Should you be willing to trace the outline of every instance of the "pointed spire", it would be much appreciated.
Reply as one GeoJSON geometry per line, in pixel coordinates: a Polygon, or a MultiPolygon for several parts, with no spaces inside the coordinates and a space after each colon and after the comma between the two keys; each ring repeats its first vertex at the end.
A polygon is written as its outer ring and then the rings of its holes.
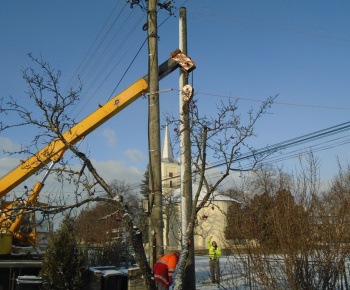
{"type": "Polygon", "coordinates": [[[173,150],[171,144],[170,136],[168,128],[168,123],[167,123],[165,128],[165,132],[163,145],[162,152],[162,162],[175,163],[177,163],[173,156],[173,150]]]}

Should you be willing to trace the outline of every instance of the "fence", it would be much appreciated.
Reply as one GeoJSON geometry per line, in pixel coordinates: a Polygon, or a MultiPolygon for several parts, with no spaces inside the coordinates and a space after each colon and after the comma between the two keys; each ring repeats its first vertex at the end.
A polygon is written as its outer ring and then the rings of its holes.
{"type": "Polygon", "coordinates": [[[250,256],[229,256],[226,260],[221,262],[221,279],[220,283],[222,289],[349,289],[350,277],[350,262],[348,261],[330,263],[308,260],[298,264],[294,262],[293,266],[287,265],[284,259],[276,257],[260,257],[258,262],[254,261],[250,256]]]}

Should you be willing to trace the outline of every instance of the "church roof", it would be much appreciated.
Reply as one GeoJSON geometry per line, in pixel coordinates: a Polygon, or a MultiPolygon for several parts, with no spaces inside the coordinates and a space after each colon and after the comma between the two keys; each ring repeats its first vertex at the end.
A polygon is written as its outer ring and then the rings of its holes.
{"type": "Polygon", "coordinates": [[[172,149],[170,136],[168,128],[168,124],[166,124],[162,151],[162,157],[161,161],[163,162],[172,163],[178,163],[174,158],[173,153],[173,149],[172,149]]]}

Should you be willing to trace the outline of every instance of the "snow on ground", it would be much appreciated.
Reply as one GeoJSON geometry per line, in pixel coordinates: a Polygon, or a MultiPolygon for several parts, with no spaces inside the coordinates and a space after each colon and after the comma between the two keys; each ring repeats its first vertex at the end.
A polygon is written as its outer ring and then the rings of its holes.
{"type": "MultiPolygon", "coordinates": [[[[219,289],[250,289],[247,281],[239,275],[234,275],[228,274],[233,271],[229,265],[229,256],[221,256],[220,261],[220,269],[222,274],[221,279],[221,286],[216,285],[211,282],[209,266],[209,258],[206,256],[196,256],[195,259],[196,284],[196,289],[208,290],[219,289]]],[[[172,289],[172,287],[169,288],[172,289]]]]}
{"type": "MultiPolygon", "coordinates": [[[[209,266],[209,258],[206,256],[196,256],[195,259],[196,285],[196,289],[209,289],[207,290],[215,289],[219,289],[219,287],[211,282],[209,266]]],[[[220,260],[220,265],[222,271],[222,267],[225,262],[226,258],[222,256],[220,260]]]]}

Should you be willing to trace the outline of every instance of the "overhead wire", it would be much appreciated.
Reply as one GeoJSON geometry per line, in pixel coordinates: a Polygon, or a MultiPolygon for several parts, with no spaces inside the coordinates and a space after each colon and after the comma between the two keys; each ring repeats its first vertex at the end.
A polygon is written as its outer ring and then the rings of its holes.
{"type": "MultiPolygon", "coordinates": [[[[115,64],[109,71],[102,81],[101,79],[99,84],[94,91],[90,96],[85,104],[80,108],[79,113],[81,113],[88,103],[97,93],[97,92],[112,74],[123,59],[124,56],[128,53],[128,49],[125,49],[124,53],[123,54],[119,56],[119,59],[115,64]]],[[[89,87],[89,90],[95,84],[97,80],[100,76],[106,69],[108,65],[112,63],[112,60],[116,55],[118,51],[117,49],[115,52],[110,58],[108,62],[106,62],[105,66],[101,68],[100,73],[96,75],[95,79],[94,80],[89,87]]],[[[145,43],[144,41],[136,54],[133,59],[131,63],[123,74],[114,90],[113,91],[108,99],[109,101],[116,89],[121,82],[131,66],[138,55],[142,49],[145,43]]],[[[133,46],[134,44],[135,43],[130,43],[129,48],[133,46]]],[[[135,42],[139,39],[137,38],[133,41],[135,42]]],[[[133,28],[134,29],[136,28],[136,24],[133,28]]],[[[132,33],[128,34],[126,35],[132,35],[130,34],[132,33]]]]}
{"type": "MultiPolygon", "coordinates": [[[[266,154],[273,153],[310,142],[350,130],[350,121],[330,127],[294,138],[258,149],[254,154],[248,152],[236,158],[234,162],[240,162],[249,161],[256,154],[266,154]]],[[[285,153],[279,153],[284,156],[273,156],[273,155],[262,160],[259,164],[263,165],[281,162],[290,159],[299,157],[306,149],[315,152],[326,150],[339,146],[345,145],[350,143],[350,139],[343,140],[349,136],[342,136],[319,144],[311,145],[306,148],[293,150],[293,151],[285,153]],[[336,143],[330,143],[336,141],[336,143]]],[[[221,176],[223,172],[218,172],[210,173],[210,170],[226,164],[226,162],[219,161],[212,163],[206,167],[206,171],[209,171],[206,178],[213,179],[221,176]]],[[[135,183],[130,185],[134,190],[140,187],[142,183],[135,183]]],[[[162,181],[177,178],[180,176],[174,176],[167,178],[163,178],[162,181]]],[[[245,165],[243,164],[240,169],[245,170],[249,168],[249,165],[245,165]]],[[[102,190],[96,190],[95,194],[104,193],[102,190]]],[[[193,172],[193,178],[197,172],[193,172]]]]}
{"type": "MultiPolygon", "coordinates": [[[[113,90],[109,98],[110,99],[113,95],[124,77],[134,62],[141,51],[143,47],[148,39],[148,37],[146,37],[144,41],[140,47],[136,54],[130,63],[128,67],[124,73],[114,89],[113,90]]],[[[171,15],[168,16],[168,17],[159,24],[158,23],[157,28],[161,27],[164,23],[170,19],[171,15]]],[[[137,183],[135,184],[131,184],[132,189],[135,189],[140,187],[141,185],[141,183],[137,183]]],[[[98,192],[104,193],[104,191],[96,191],[96,193],[100,193],[98,192]]],[[[183,4],[187,2],[189,0],[187,0],[183,2],[183,4]]],[[[178,10],[177,8],[176,11],[178,10]]]]}
{"type": "MultiPolygon", "coordinates": [[[[143,47],[148,39],[148,36],[147,36],[141,45],[139,49],[131,61],[129,65],[123,74],[116,86],[113,90],[109,98],[110,99],[116,90],[123,79],[134,62],[141,51],[143,47]]],[[[170,14],[168,17],[159,24],[158,23],[157,28],[161,27],[171,16],[170,14]]]]}
{"type": "MultiPolygon", "coordinates": [[[[320,108],[333,109],[350,110],[350,108],[344,108],[330,107],[326,107],[310,105],[291,104],[286,103],[274,102],[276,104],[290,105],[297,106],[303,106],[320,108]]],[[[146,38],[135,56],[125,72],[124,73],[122,77],[123,78],[132,64],[136,58],[138,54],[144,45],[147,39],[148,38],[146,38]]],[[[247,99],[241,98],[235,98],[238,99],[253,101],[261,101],[259,100],[247,99]]],[[[112,93],[113,94],[116,89],[119,85],[122,79],[121,79],[115,88],[112,93]]],[[[305,139],[304,142],[313,138],[310,137],[310,139],[305,139]]],[[[111,74],[109,73],[107,77],[105,78],[103,82],[107,79],[106,78],[111,74]]],[[[321,134],[319,138],[323,138],[321,134]]],[[[87,67],[84,67],[84,73],[86,68],[87,67]]],[[[289,145],[287,146],[292,146],[292,143],[289,145]]],[[[295,141],[297,142],[296,145],[297,143],[302,141],[295,141]]],[[[94,93],[96,93],[97,89],[96,89],[94,93]]],[[[100,87],[102,84],[101,82],[100,87]]],[[[91,95],[91,97],[90,100],[92,97],[91,95]]],[[[222,97],[224,96],[219,96],[222,97]]],[[[233,98],[235,97],[230,97],[233,98]]],[[[343,129],[346,130],[348,129],[343,129]]],[[[261,155],[263,152],[262,150],[262,152],[261,155]]]]}
{"type": "MultiPolygon", "coordinates": [[[[127,43],[128,38],[130,38],[133,33],[143,17],[142,14],[135,23],[131,26],[128,25],[128,22],[133,14],[134,10],[131,10],[127,18],[125,19],[109,42],[101,53],[99,57],[95,60],[94,64],[90,69],[85,82],[88,81],[92,74],[96,72],[98,67],[102,67],[96,75],[98,76],[109,66],[111,62],[124,45],[127,43]],[[103,63],[102,61],[107,53],[115,43],[117,37],[121,36],[123,31],[125,35],[124,38],[118,42],[118,46],[114,50],[114,51],[107,60],[103,63]]],[[[93,85],[95,81],[92,81],[92,85],[93,85]]]]}
{"type": "MultiPolygon", "coordinates": [[[[324,129],[285,141],[272,145],[267,146],[257,150],[253,152],[248,152],[234,159],[233,162],[240,162],[244,160],[249,160],[258,156],[260,156],[274,153],[278,150],[284,150],[291,147],[302,144],[339,133],[350,130],[350,122],[346,122],[341,124],[324,129]]],[[[208,170],[214,168],[227,164],[223,161],[218,161],[207,167],[208,170]]]]}
{"type": "MultiPolygon", "coordinates": [[[[84,91],[84,96],[87,96],[91,90],[96,84],[99,79],[105,74],[105,70],[107,66],[111,65],[113,59],[118,53],[126,43],[126,39],[132,35],[136,25],[130,26],[133,30],[128,31],[129,33],[125,33],[125,29],[123,30],[125,26],[129,27],[127,24],[127,20],[135,21],[131,16],[133,12],[132,10],[126,20],[124,20],[123,24],[119,26],[117,30],[109,41],[106,45],[103,51],[100,52],[98,58],[96,59],[98,51],[102,50],[102,45],[106,40],[112,29],[120,18],[122,11],[120,11],[117,17],[109,27],[107,31],[102,38],[87,62],[84,67],[84,71],[82,71],[82,83],[86,84],[94,73],[94,79],[90,82],[88,87],[84,91]],[[108,60],[104,61],[107,55],[108,50],[110,50],[113,43],[118,35],[122,34],[122,31],[126,34],[126,38],[120,42],[119,46],[115,49],[114,48],[114,53],[110,56],[108,60]],[[98,72],[97,67],[102,67],[98,72]],[[93,63],[93,57],[95,60],[93,63]]],[[[91,100],[94,95],[93,94],[85,100],[85,104],[83,106],[79,106],[80,110],[76,115],[80,114],[82,110],[91,100]]],[[[101,82],[102,83],[106,81],[106,76],[101,82]]],[[[138,24],[141,18],[138,19],[138,24]]],[[[114,66],[113,70],[117,66],[114,66]]],[[[124,4],[123,11],[125,8],[124,4]]],[[[99,87],[102,85],[100,83],[99,87]]]]}
{"type": "MultiPolygon", "coordinates": [[[[107,24],[111,18],[113,14],[113,12],[117,9],[118,5],[121,1],[119,0],[117,4],[115,5],[113,10],[108,17],[104,24],[95,38],[87,53],[85,55],[79,66],[76,71],[73,75],[70,81],[67,86],[68,88],[73,82],[73,86],[78,80],[77,74],[78,75],[84,75],[88,68],[92,62],[92,60],[97,54],[97,53],[100,49],[107,38],[108,34],[112,31],[112,29],[120,18],[122,12],[126,5],[121,9],[118,11],[120,11],[118,15],[114,20],[112,24],[108,27],[107,31],[104,34],[98,44],[98,40],[107,26],[107,24]],[[90,52],[92,52],[90,56],[89,58],[88,56],[90,52]],[[96,45],[95,49],[92,48],[96,45]],[[76,78],[75,82],[74,83],[74,78],[76,78]]],[[[79,107],[77,106],[82,100],[81,98],[75,105],[75,106],[72,111],[79,107]]],[[[104,55],[106,52],[106,48],[103,52],[104,55]]],[[[133,33],[129,33],[128,35],[133,35],[133,33]]],[[[80,109],[82,109],[82,106],[79,106],[80,109]]],[[[83,79],[83,82],[87,80],[83,79]]],[[[120,31],[120,26],[118,26],[120,31]]],[[[117,52],[113,53],[116,54],[117,52]]],[[[135,24],[134,27],[136,26],[135,24]]]]}
{"type": "MultiPolygon", "coordinates": [[[[288,152],[282,152],[277,156],[273,155],[270,157],[268,157],[262,161],[257,164],[262,165],[280,163],[284,161],[296,158],[298,158],[303,155],[308,154],[308,152],[312,152],[315,153],[326,150],[331,149],[335,147],[342,146],[350,143],[350,139],[344,141],[333,144],[322,146],[323,143],[319,144],[311,145],[310,146],[288,152]]],[[[242,165],[243,170],[244,169],[249,169],[248,165],[242,165]]],[[[346,136],[343,138],[348,137],[350,136],[346,136]]]]}
{"type": "MultiPolygon", "coordinates": [[[[313,26],[314,27],[292,23],[285,23],[284,26],[281,25],[278,19],[264,19],[265,22],[257,21],[242,18],[242,14],[240,17],[236,17],[234,12],[229,15],[230,16],[225,15],[225,11],[216,9],[213,7],[205,7],[211,10],[210,12],[199,10],[191,9],[191,13],[199,15],[206,17],[206,20],[215,18],[224,20],[228,22],[235,23],[249,24],[256,28],[260,29],[266,28],[270,30],[280,31],[284,31],[307,37],[309,37],[305,39],[314,41],[316,39],[320,39],[328,41],[334,41],[331,42],[339,45],[350,44],[350,38],[344,37],[340,37],[328,34],[316,33],[315,31],[327,31],[331,32],[336,33],[348,34],[349,33],[332,30],[328,28],[324,28],[313,26]],[[218,13],[220,14],[212,12],[216,10],[220,12],[218,13]],[[297,25],[300,29],[293,28],[297,25]],[[266,22],[267,21],[273,23],[271,24],[266,22]],[[285,26],[287,25],[292,27],[285,26]]],[[[252,15],[247,15],[247,17],[252,18],[258,18],[252,15]]]]}
{"type": "MultiPolygon", "coordinates": [[[[350,110],[350,108],[348,107],[339,107],[327,106],[317,105],[303,104],[293,103],[283,102],[273,101],[273,104],[284,105],[300,107],[304,107],[317,108],[326,109],[345,110],[350,110]]],[[[210,96],[224,98],[239,100],[245,101],[258,102],[262,103],[266,101],[264,100],[251,98],[237,97],[219,94],[208,93],[204,92],[196,91],[195,94],[196,95],[210,96]]],[[[175,90],[177,89],[172,89],[175,90]]]]}
{"type": "MultiPolygon", "coordinates": [[[[305,144],[309,142],[317,140],[337,134],[339,134],[350,130],[350,122],[346,122],[331,127],[320,130],[294,138],[258,149],[254,152],[247,152],[237,157],[233,162],[239,163],[244,162],[248,162],[258,155],[277,153],[292,147],[305,144]]],[[[270,157],[264,158],[257,164],[270,164],[284,161],[288,159],[299,157],[301,153],[305,148],[301,149],[297,149],[293,151],[285,153],[281,153],[283,157],[271,155],[270,157]]],[[[333,148],[337,146],[345,145],[350,143],[350,139],[340,141],[336,143],[323,146],[321,145],[350,137],[350,135],[332,139],[322,143],[309,146],[306,149],[316,152],[333,148]]],[[[209,163],[204,170],[208,171],[220,167],[227,164],[224,160],[217,160],[219,161],[209,163]]],[[[243,164],[234,169],[229,169],[232,171],[247,170],[251,166],[243,164]]],[[[212,179],[216,176],[221,176],[220,173],[212,173],[208,172],[207,177],[212,179]]],[[[169,179],[179,178],[179,175],[166,178],[161,181],[171,180],[169,179]]],[[[193,179],[197,173],[197,172],[192,172],[193,179]]]]}
{"type": "MultiPolygon", "coordinates": [[[[277,153],[292,147],[305,144],[307,143],[350,130],[350,121],[320,130],[294,138],[273,145],[267,146],[257,150],[257,154],[262,154],[277,153]]],[[[307,148],[297,149],[290,152],[281,153],[277,156],[273,155],[264,159],[257,164],[263,165],[276,163],[291,159],[300,157],[300,155],[304,154],[303,151],[310,152],[308,151],[317,152],[327,150],[336,147],[345,145],[350,143],[350,139],[341,140],[350,137],[349,135],[336,138],[320,143],[308,146],[307,148]]],[[[236,159],[235,162],[242,162],[251,160],[254,156],[249,151],[236,159]]],[[[210,163],[206,168],[206,172],[226,164],[226,162],[220,161],[210,163]]],[[[212,173],[208,172],[207,178],[212,179],[222,176],[222,172],[216,172],[212,173]]],[[[163,178],[162,182],[172,179],[180,178],[179,174],[172,177],[163,178]]],[[[241,170],[247,170],[251,166],[242,164],[241,170]]],[[[193,179],[197,173],[196,172],[192,172],[193,179]]],[[[141,184],[139,183],[133,185],[135,188],[141,184]]]]}
{"type": "MultiPolygon", "coordinates": [[[[69,86],[74,86],[78,80],[77,75],[78,77],[78,72],[83,73],[88,65],[91,59],[96,53],[99,47],[95,48],[94,52],[90,55],[89,61],[86,61],[86,60],[96,43],[106,26],[119,4],[122,0],[118,0],[113,9],[107,18],[107,19],[100,29],[91,45],[81,61],[75,72],[72,76],[71,79],[67,85],[66,89],[66,91],[69,86]],[[84,64],[84,68],[81,69],[81,68],[84,64]],[[74,81],[73,85],[70,84],[74,81]]],[[[107,34],[106,32],[105,36],[105,38],[107,34]]],[[[102,41],[100,41],[101,45],[102,41]]]]}
{"type": "MultiPolygon", "coordinates": [[[[121,48],[131,36],[137,27],[144,16],[142,14],[138,20],[126,34],[124,40],[120,41],[120,45],[105,63],[98,73],[95,73],[95,79],[91,82],[89,86],[85,92],[85,96],[89,90],[91,90],[103,73],[105,73],[106,68],[112,63],[112,60],[119,52],[121,48]]],[[[113,66],[106,75],[103,80],[100,81],[99,85],[97,85],[95,90],[85,102],[84,106],[79,106],[79,110],[78,114],[80,114],[101,87],[110,76],[111,74],[123,59],[126,53],[128,53],[128,49],[126,49],[124,54],[119,57],[119,61],[113,66]]],[[[148,38],[146,37],[138,50],[113,90],[108,100],[110,99],[125,76],[134,62],[144,46],[148,38]]],[[[110,47],[113,40],[115,40],[117,33],[116,33],[103,52],[90,70],[86,77],[83,79],[83,83],[86,83],[96,69],[97,64],[101,66],[102,58],[105,54],[106,50],[110,47]]],[[[101,46],[107,35],[110,31],[112,27],[115,23],[115,20],[107,31],[92,55],[89,60],[89,64],[92,62],[92,58],[96,55],[97,51],[101,46]]],[[[125,31],[124,27],[126,26],[126,22],[130,17],[135,9],[132,9],[132,11],[124,22],[119,28],[119,32],[123,30],[125,31]]],[[[171,16],[170,15],[158,25],[158,27],[162,26],[171,16]]],[[[133,43],[128,46],[130,47],[134,47],[133,43]]],[[[84,71],[88,65],[87,63],[84,67],[84,71]]],[[[140,37],[138,35],[134,42],[140,37]]],[[[118,20],[120,16],[120,12],[117,18],[118,20]]],[[[125,4],[123,8],[125,8],[125,4]]]]}
{"type": "Polygon", "coordinates": [[[125,76],[129,70],[136,59],[138,55],[141,51],[147,40],[147,38],[146,38],[140,47],[138,51],[127,68],[125,71],[117,84],[110,95],[110,97],[108,99],[109,101],[114,94],[116,90],[119,86],[125,76]]]}
{"type": "MultiPolygon", "coordinates": [[[[82,61],[77,69],[68,85],[68,86],[73,82],[73,78],[77,78],[76,79],[75,85],[78,80],[77,75],[81,74],[83,76],[82,81],[84,84],[91,77],[92,73],[100,62],[102,62],[102,59],[111,45],[112,41],[116,39],[117,32],[97,60],[91,69],[86,73],[87,69],[92,62],[93,58],[97,55],[98,50],[102,47],[102,43],[106,40],[107,36],[111,31],[112,28],[120,17],[121,13],[125,9],[126,5],[122,8],[118,16],[109,27],[97,45],[97,41],[102,33],[107,24],[120,1],[115,5],[113,10],[99,32],[82,61]],[[88,59],[89,53],[93,50],[93,51],[88,59]],[[95,49],[92,48],[96,45],[95,49]]],[[[111,62],[111,61],[121,48],[129,37],[131,36],[143,17],[143,15],[132,27],[132,28],[124,39],[121,43],[118,48],[108,60],[100,71],[98,76],[102,75],[101,74],[111,62]]],[[[107,79],[119,63],[123,57],[121,57],[118,63],[113,66],[113,67],[94,92],[88,99],[83,106],[79,106],[80,110],[76,115],[78,115],[84,109],[87,104],[102,85],[107,79]]],[[[146,38],[142,44],[118,83],[111,95],[113,94],[128,71],[138,55],[142,49],[148,38],[146,38]]],[[[98,78],[96,76],[95,78],[88,88],[90,90],[93,86],[93,84],[97,82],[98,78]]],[[[119,31],[126,26],[126,21],[130,18],[131,12],[128,18],[124,21],[123,25],[119,29],[119,31]]],[[[165,23],[170,17],[169,15],[165,20],[161,22],[158,26],[159,27],[165,23]]],[[[127,49],[123,56],[125,56],[127,49]]]]}
{"type": "MultiPolygon", "coordinates": [[[[110,25],[98,44],[94,50],[94,52],[90,55],[89,60],[85,65],[81,73],[83,74],[89,65],[95,57],[99,50],[102,46],[111,32],[113,28],[121,17],[126,8],[126,2],[122,8],[123,9],[120,9],[118,14],[110,25]]],[[[103,56],[106,52],[107,48],[109,48],[112,42],[112,41],[115,37],[117,35],[122,31],[122,28],[118,27],[120,28],[115,32],[114,36],[105,49],[102,53],[103,56]]],[[[92,71],[96,65],[97,60],[96,62],[95,60],[95,65],[89,70],[92,71]]],[[[125,19],[122,25],[123,28],[125,25],[125,19]]],[[[132,11],[129,15],[128,20],[132,13],[132,11]]],[[[101,55],[98,60],[101,61],[101,55]]]]}

